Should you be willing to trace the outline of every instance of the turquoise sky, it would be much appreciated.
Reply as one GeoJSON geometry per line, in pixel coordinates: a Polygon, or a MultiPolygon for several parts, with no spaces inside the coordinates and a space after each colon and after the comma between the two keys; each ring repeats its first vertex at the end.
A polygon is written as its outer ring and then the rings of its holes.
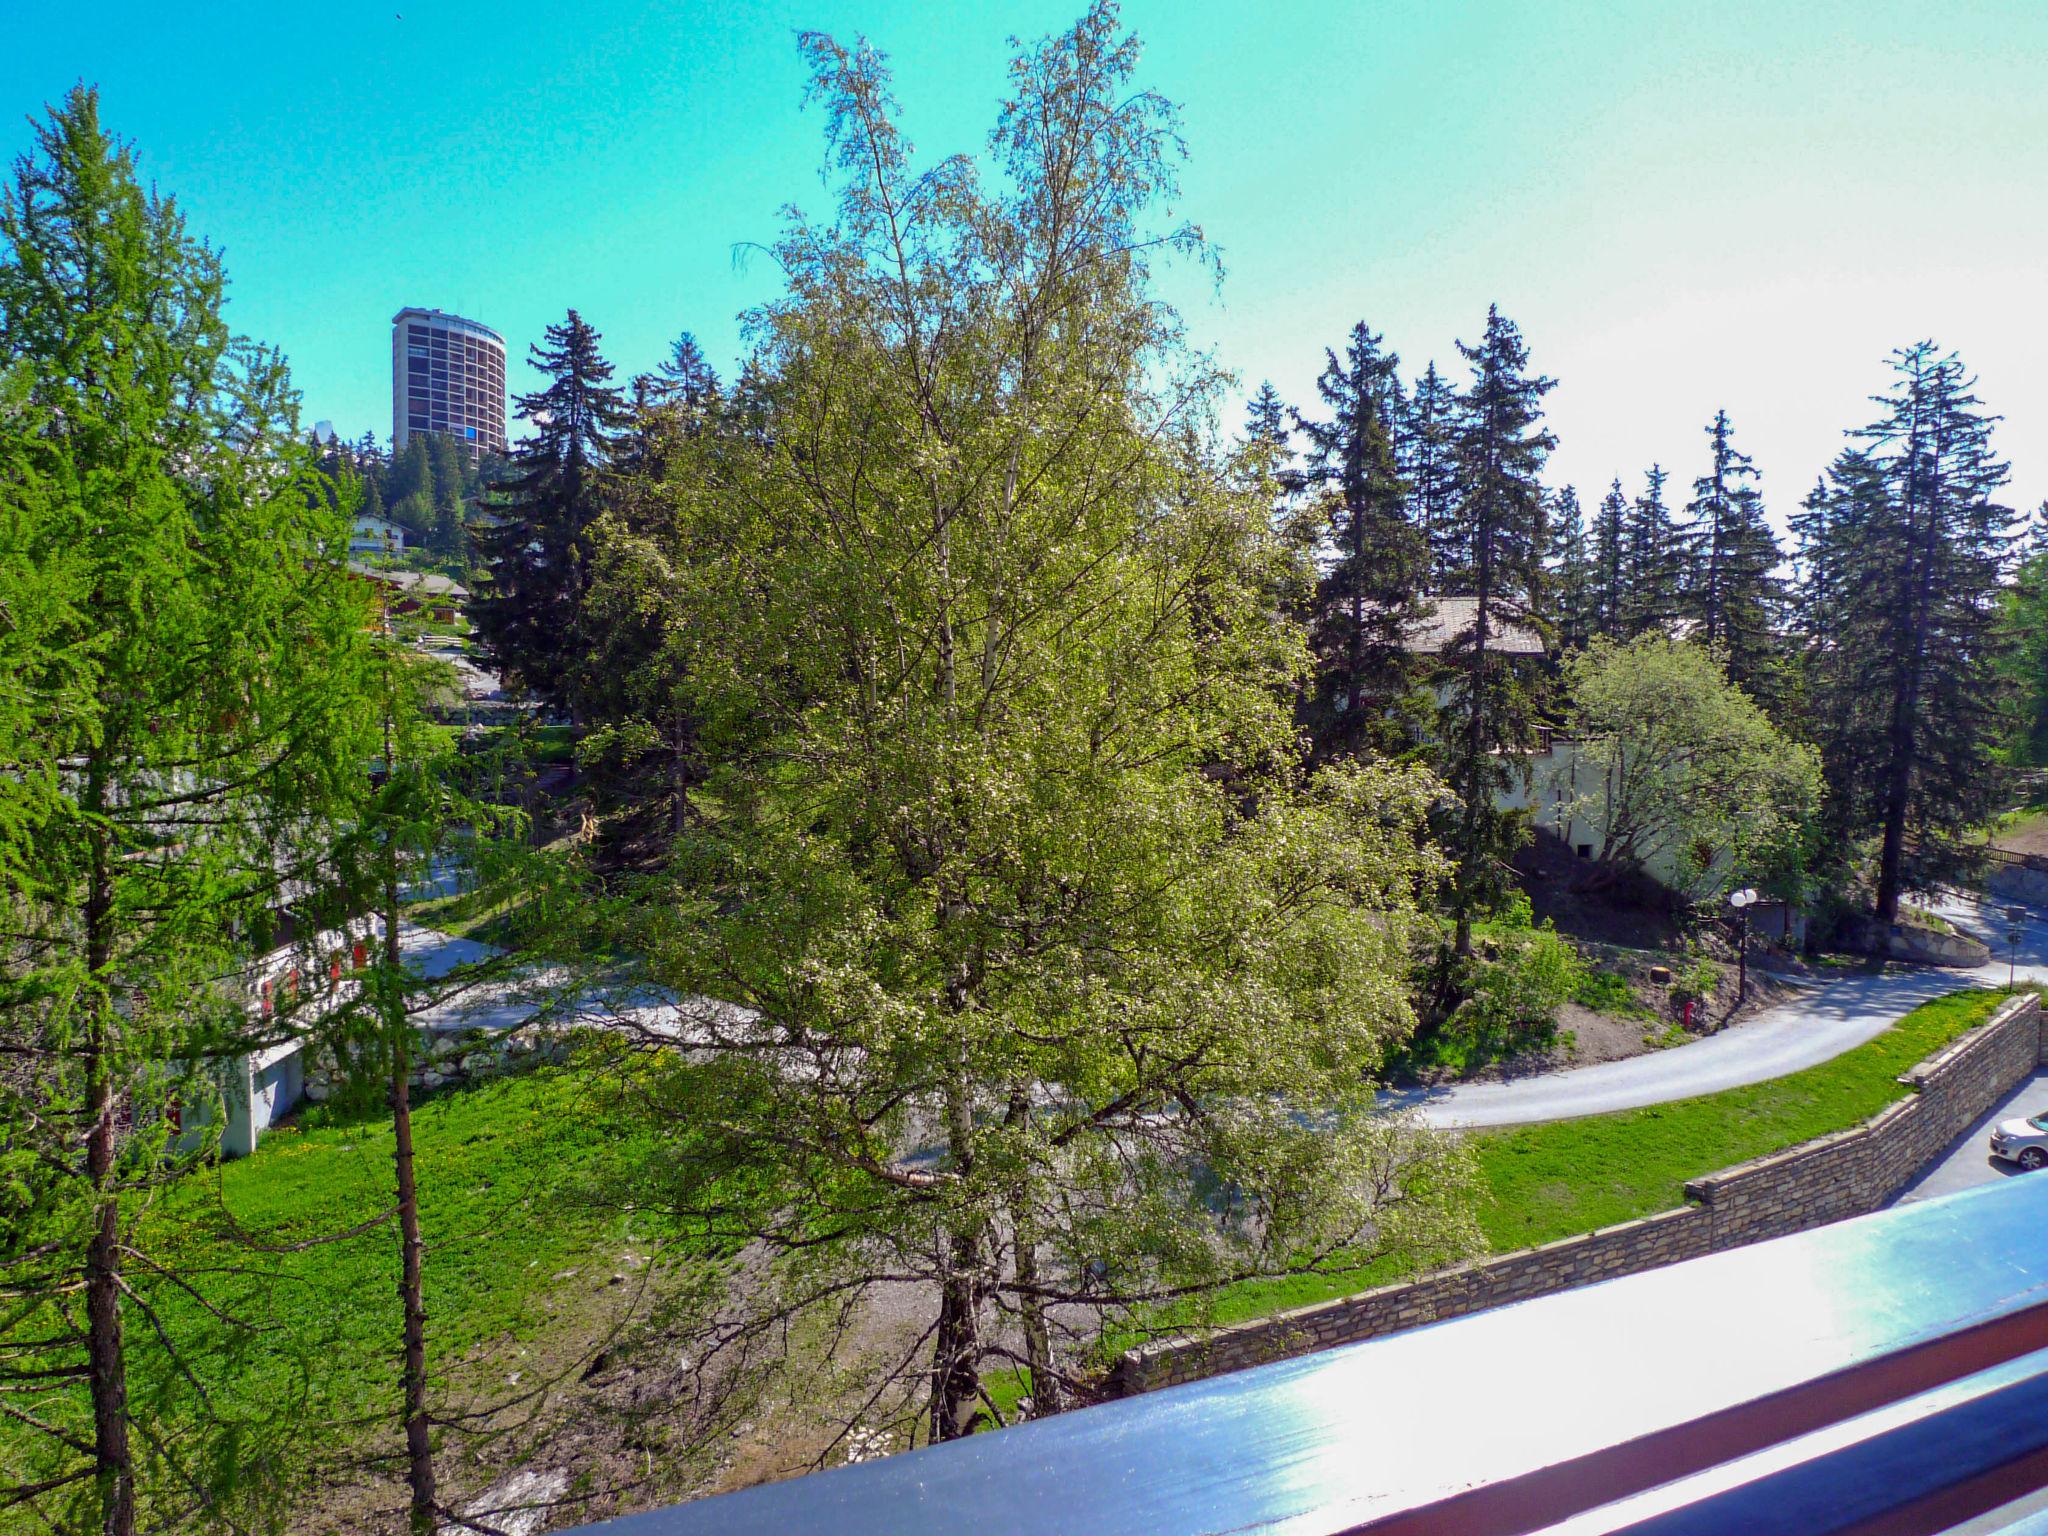
{"type": "MultiPolygon", "coordinates": [[[[1147,43],[1145,80],[1183,104],[1190,151],[1184,203],[1222,250],[1226,282],[1174,281],[1193,336],[1253,384],[1270,376],[1292,402],[1309,403],[1322,349],[1367,318],[1415,368],[1476,333],[1491,300],[1519,321],[1554,391],[1555,481],[1575,480],[1589,504],[1609,479],[1662,459],[1681,488],[1699,471],[1705,421],[1724,405],[1761,466],[1778,520],[1868,410],[1890,347],[1931,334],[1979,371],[2024,506],[2048,496],[2048,386],[2042,264],[2048,230],[2048,7],[2037,0],[1741,4],[1571,2],[1251,5],[1204,0],[1131,0],[1125,14],[1147,43]]],[[[108,122],[139,142],[146,167],[228,255],[236,327],[287,349],[313,417],[388,434],[388,319],[406,303],[451,308],[497,327],[518,353],[571,304],[597,324],[623,374],[652,364],[677,330],[692,329],[723,369],[739,347],[736,313],[773,290],[773,267],[745,246],[772,238],[781,204],[819,201],[819,113],[802,111],[797,28],[866,34],[893,56],[913,140],[932,153],[981,146],[1013,33],[1032,37],[1072,20],[1075,0],[981,8],[882,0],[555,3],[95,4],[13,0],[0,57],[0,148],[19,149],[26,116],[80,77],[101,85],[108,122]]]]}

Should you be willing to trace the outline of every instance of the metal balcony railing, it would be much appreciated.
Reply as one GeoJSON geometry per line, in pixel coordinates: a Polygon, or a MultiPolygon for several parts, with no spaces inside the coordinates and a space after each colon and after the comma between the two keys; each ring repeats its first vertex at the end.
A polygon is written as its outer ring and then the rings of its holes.
{"type": "Polygon", "coordinates": [[[1961,1533],[2048,1535],[2048,1175],[2027,1177],[1393,1336],[1174,1388],[951,1444],[618,1520],[599,1528],[611,1536],[1194,1536],[1198,1533],[1398,1533],[1402,1536],[1659,1536],[1961,1533]]]}

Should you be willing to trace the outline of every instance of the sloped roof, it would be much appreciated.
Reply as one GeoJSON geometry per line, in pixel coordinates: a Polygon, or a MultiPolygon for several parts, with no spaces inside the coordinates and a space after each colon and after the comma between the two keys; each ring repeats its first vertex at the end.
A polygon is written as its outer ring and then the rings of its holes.
{"type": "MultiPolygon", "coordinates": [[[[1446,596],[1422,601],[1434,603],[1433,612],[1407,626],[1402,639],[1403,649],[1415,654],[1442,654],[1460,634],[1470,631],[1476,619],[1478,599],[1467,596],[1446,596]]],[[[1544,642],[1533,629],[1505,618],[1496,611],[1489,623],[1488,652],[1515,655],[1544,655],[1544,642]]]]}
{"type": "Polygon", "coordinates": [[[379,568],[351,561],[348,568],[355,574],[402,590],[417,596],[429,598],[465,599],[471,595],[467,589],[447,576],[410,570],[379,568]]]}

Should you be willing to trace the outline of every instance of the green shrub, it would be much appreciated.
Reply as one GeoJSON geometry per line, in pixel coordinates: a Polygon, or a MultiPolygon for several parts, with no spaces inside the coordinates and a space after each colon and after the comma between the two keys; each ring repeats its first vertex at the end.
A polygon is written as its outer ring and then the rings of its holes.
{"type": "Polygon", "coordinates": [[[1554,1029],[1558,1010],[1585,986],[1588,972],[1571,945],[1547,925],[1496,936],[1473,972],[1467,998],[1454,1017],[1464,1017],[1481,1036],[1554,1029]]]}
{"type": "Polygon", "coordinates": [[[1702,957],[1695,959],[1680,972],[1672,988],[1672,996],[1675,1003],[1682,1005],[1688,1002],[1702,1002],[1712,997],[1717,990],[1721,977],[1719,969],[1712,961],[1702,957]]]}
{"type": "Polygon", "coordinates": [[[1626,978],[1616,972],[1588,969],[1571,1000],[1595,1012],[1619,1016],[1644,1016],[1650,1012],[1637,998],[1626,978]]]}

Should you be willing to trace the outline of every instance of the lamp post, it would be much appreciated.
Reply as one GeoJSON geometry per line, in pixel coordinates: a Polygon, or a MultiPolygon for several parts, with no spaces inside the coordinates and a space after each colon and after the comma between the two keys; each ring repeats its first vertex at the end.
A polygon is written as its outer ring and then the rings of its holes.
{"type": "Polygon", "coordinates": [[[2027,913],[2024,908],[2015,906],[2005,909],[2005,916],[2008,923],[2009,964],[2008,991],[2014,986],[2016,978],[2016,964],[2018,947],[2025,937],[2025,924],[2027,913]]]}
{"type": "Polygon", "coordinates": [[[1737,1010],[1746,999],[1747,943],[1749,928],[1749,910],[1758,900],[1758,893],[1752,888],[1745,887],[1730,894],[1728,900],[1740,920],[1738,943],[1739,960],[1737,1010]]]}

